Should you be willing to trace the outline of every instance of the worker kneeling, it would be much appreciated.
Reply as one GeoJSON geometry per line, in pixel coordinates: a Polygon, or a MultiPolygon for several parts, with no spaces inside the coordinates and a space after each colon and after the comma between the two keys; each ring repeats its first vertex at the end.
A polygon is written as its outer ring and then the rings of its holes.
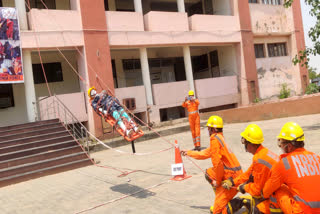
{"type": "Polygon", "coordinates": [[[282,128],[278,137],[278,145],[284,153],[280,157],[280,161],[272,168],[270,177],[267,181],[263,189],[263,197],[268,198],[272,196],[272,193],[275,193],[275,198],[281,209],[285,213],[304,213],[311,214],[320,213],[320,156],[303,148],[305,139],[304,133],[301,127],[297,123],[291,122],[287,122],[282,128]]]}
{"type": "Polygon", "coordinates": [[[91,104],[93,108],[95,111],[99,111],[101,113],[105,116],[109,115],[113,117],[117,122],[117,123],[121,129],[122,129],[126,136],[130,137],[133,133],[133,132],[137,132],[140,130],[135,123],[129,116],[125,111],[121,105],[118,103],[120,103],[118,99],[108,94],[108,92],[104,90],[100,93],[98,95],[96,89],[93,87],[88,90],[88,94],[91,100],[91,104]],[[126,126],[124,122],[124,119],[128,121],[130,125],[131,126],[126,126]]]}
{"type": "MultiPolygon", "coordinates": [[[[234,187],[238,187],[237,190],[244,194],[248,193],[253,197],[238,197],[230,201],[230,207],[228,207],[228,213],[233,213],[240,209],[244,205],[249,211],[249,213],[252,213],[254,209],[254,213],[270,213],[270,204],[269,200],[261,200],[261,192],[269,176],[270,171],[273,165],[276,164],[279,159],[278,155],[272,152],[268,149],[262,146],[264,140],[263,133],[261,129],[258,125],[254,124],[249,124],[246,128],[241,134],[241,141],[244,146],[246,151],[254,155],[252,161],[251,165],[246,172],[235,178],[230,178],[222,182],[222,186],[227,189],[234,187]]],[[[281,212],[280,208],[277,210],[281,212]]]]}
{"type": "Polygon", "coordinates": [[[228,203],[237,193],[236,187],[228,190],[222,187],[221,184],[222,180],[230,178],[235,178],[242,173],[241,167],[236,157],[232,152],[227,144],[224,139],[223,132],[223,121],[221,117],[217,116],[211,116],[208,120],[207,125],[210,138],[210,147],[204,150],[200,151],[190,151],[182,150],[182,155],[186,155],[192,157],[196,159],[206,159],[211,158],[212,163],[213,167],[206,170],[205,178],[211,185],[216,195],[215,199],[214,204],[210,209],[211,212],[215,214],[218,213],[227,213],[228,203]]]}

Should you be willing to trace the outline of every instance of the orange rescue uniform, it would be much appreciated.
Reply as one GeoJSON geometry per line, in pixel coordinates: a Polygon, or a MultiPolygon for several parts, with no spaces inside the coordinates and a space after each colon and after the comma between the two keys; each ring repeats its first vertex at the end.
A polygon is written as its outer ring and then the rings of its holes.
{"type": "Polygon", "coordinates": [[[217,134],[212,134],[210,138],[210,147],[206,149],[199,152],[197,151],[188,151],[187,154],[189,156],[199,160],[211,158],[213,166],[206,171],[210,178],[216,181],[216,189],[215,193],[216,195],[214,204],[213,213],[227,213],[227,203],[237,194],[237,190],[234,188],[230,190],[224,189],[221,185],[221,181],[230,178],[230,177],[235,178],[241,174],[242,172],[240,164],[236,157],[225,142],[222,132],[217,134]]]}
{"type": "Polygon", "coordinates": [[[269,198],[274,191],[276,199],[280,207],[284,213],[320,213],[320,157],[314,153],[308,151],[303,148],[299,148],[290,153],[281,155],[280,160],[271,170],[271,176],[266,183],[263,189],[263,198],[269,198]]]}
{"type": "Polygon", "coordinates": [[[182,107],[187,108],[189,117],[190,128],[191,130],[193,141],[195,147],[198,146],[200,147],[200,118],[199,114],[198,107],[200,103],[198,99],[196,99],[192,101],[188,100],[184,102],[183,101],[182,107]]]}
{"type": "MultiPolygon", "coordinates": [[[[278,155],[277,155],[261,145],[260,145],[253,157],[253,161],[251,165],[246,172],[239,176],[233,180],[235,186],[248,182],[244,187],[245,191],[254,197],[261,197],[261,192],[265,184],[269,177],[270,172],[272,167],[279,159],[278,155]],[[252,175],[254,181],[249,181],[249,179],[252,175]]],[[[270,213],[269,208],[269,201],[267,200],[262,202],[257,206],[260,211],[264,213],[270,213]]]]}

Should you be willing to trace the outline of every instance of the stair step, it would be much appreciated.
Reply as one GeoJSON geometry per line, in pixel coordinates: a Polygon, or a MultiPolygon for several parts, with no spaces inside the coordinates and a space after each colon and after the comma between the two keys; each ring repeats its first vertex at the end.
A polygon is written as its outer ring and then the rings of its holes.
{"type": "Polygon", "coordinates": [[[23,128],[35,126],[43,124],[45,124],[53,122],[59,122],[59,119],[54,119],[50,120],[46,120],[34,122],[21,124],[9,126],[0,127],[0,131],[3,132],[1,131],[6,131],[18,129],[23,128]]]}
{"type": "Polygon", "coordinates": [[[9,153],[4,154],[0,155],[0,161],[8,160],[17,158],[21,157],[35,154],[48,151],[55,150],[72,146],[77,145],[78,145],[76,141],[72,140],[73,141],[68,141],[54,144],[43,146],[40,147],[27,149],[15,152],[9,153]]]}
{"type": "Polygon", "coordinates": [[[48,159],[56,157],[64,156],[65,155],[74,153],[78,153],[82,151],[81,146],[80,148],[77,144],[76,146],[67,147],[67,148],[58,149],[54,151],[49,151],[43,152],[36,154],[31,155],[3,161],[0,162],[0,169],[2,169],[20,165],[34,162],[48,159]]]}
{"type": "Polygon", "coordinates": [[[0,131],[0,136],[2,137],[4,136],[16,134],[28,132],[32,131],[39,130],[46,128],[48,128],[59,127],[63,125],[58,121],[59,122],[54,122],[43,124],[37,124],[33,126],[29,127],[18,128],[13,130],[10,130],[0,131]]]}
{"type": "Polygon", "coordinates": [[[47,145],[63,142],[67,141],[74,140],[72,136],[68,135],[68,136],[61,137],[57,137],[50,139],[37,141],[23,144],[16,145],[12,145],[5,147],[0,147],[0,155],[2,154],[9,153],[21,150],[29,149],[30,148],[34,148],[47,145]]]}
{"type": "Polygon", "coordinates": [[[0,178],[10,177],[11,176],[37,170],[55,166],[79,160],[82,160],[87,158],[86,154],[83,152],[78,152],[80,153],[76,153],[63,156],[40,161],[21,165],[16,166],[8,168],[1,169],[0,172],[0,178]]]}
{"type": "Polygon", "coordinates": [[[46,168],[35,170],[20,174],[7,177],[3,178],[0,179],[0,187],[6,186],[12,184],[40,177],[66,171],[69,170],[78,168],[91,165],[92,164],[90,160],[88,159],[83,159],[81,160],[75,161],[46,168]]]}
{"type": "Polygon", "coordinates": [[[63,128],[62,124],[61,127],[49,128],[41,130],[27,132],[19,134],[15,134],[6,136],[1,136],[0,138],[0,142],[2,142],[10,140],[18,139],[20,138],[29,137],[41,134],[49,134],[49,133],[61,131],[66,130],[64,126],[63,128]]]}
{"type": "Polygon", "coordinates": [[[26,143],[35,142],[33,141],[48,140],[56,137],[69,136],[70,136],[69,132],[66,130],[62,130],[64,131],[55,132],[47,134],[43,134],[34,136],[27,137],[19,139],[15,139],[2,142],[0,142],[0,148],[1,148],[13,145],[18,145],[26,143]]]}

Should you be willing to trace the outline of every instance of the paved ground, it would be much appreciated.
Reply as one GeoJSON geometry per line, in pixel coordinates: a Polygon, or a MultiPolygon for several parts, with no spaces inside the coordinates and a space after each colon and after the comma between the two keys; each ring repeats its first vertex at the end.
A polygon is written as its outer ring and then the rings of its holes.
{"type": "MultiPolygon", "coordinates": [[[[6,187],[0,189],[0,195],[1,213],[76,213],[95,206],[104,205],[83,213],[94,213],[128,213],[132,214],[151,213],[207,213],[214,200],[214,194],[205,180],[201,171],[190,162],[184,158],[185,167],[191,178],[180,182],[170,181],[170,166],[174,161],[174,149],[165,152],[147,156],[136,156],[120,154],[110,150],[103,151],[92,154],[95,159],[100,161],[102,165],[115,167],[125,171],[140,170],[125,177],[117,177],[122,173],[118,171],[91,166],[29,181],[6,187]],[[114,202],[110,201],[138,191],[139,193],[114,202]],[[143,189],[162,183],[163,184],[147,190],[143,189]]],[[[280,150],[276,145],[276,137],[285,121],[296,121],[304,128],[306,137],[306,148],[320,154],[320,114],[256,122],[263,128],[265,136],[264,145],[279,154],[280,150]]],[[[226,139],[241,163],[245,170],[250,164],[252,155],[245,152],[240,143],[240,133],[248,123],[226,125],[224,130],[226,139]]],[[[149,152],[169,148],[169,144],[159,138],[135,144],[137,152],[149,152]]],[[[173,143],[176,138],[183,148],[192,148],[190,131],[165,137],[173,143]]],[[[208,146],[209,138],[206,129],[202,129],[201,138],[203,146],[208,146]]],[[[195,161],[204,169],[210,166],[210,160],[195,161]]],[[[131,146],[127,145],[116,149],[131,152],[131,146]]]]}

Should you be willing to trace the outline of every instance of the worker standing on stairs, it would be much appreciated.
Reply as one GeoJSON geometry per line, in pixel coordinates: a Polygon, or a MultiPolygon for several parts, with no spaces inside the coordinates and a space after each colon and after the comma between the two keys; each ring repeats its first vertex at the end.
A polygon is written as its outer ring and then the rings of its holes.
{"type": "Polygon", "coordinates": [[[270,177],[267,181],[263,189],[263,197],[267,198],[271,197],[271,194],[275,192],[275,198],[280,206],[281,210],[285,213],[300,213],[313,214],[320,213],[320,156],[303,148],[304,146],[305,137],[302,128],[297,123],[291,122],[287,122],[282,128],[278,137],[278,145],[284,153],[280,157],[280,161],[273,166],[270,177]]]}
{"type": "Polygon", "coordinates": [[[205,178],[211,185],[216,196],[213,207],[211,205],[210,211],[215,214],[218,213],[227,213],[227,204],[237,193],[236,187],[229,190],[225,189],[221,185],[222,180],[225,180],[229,178],[235,178],[241,174],[242,172],[240,164],[236,157],[232,152],[227,144],[224,139],[223,132],[223,121],[221,117],[217,116],[211,116],[208,120],[207,125],[210,138],[210,147],[202,151],[189,151],[183,150],[181,151],[182,155],[191,157],[199,160],[211,158],[212,163],[213,167],[206,170],[205,178]]]}
{"type": "Polygon", "coordinates": [[[194,146],[194,150],[200,151],[201,150],[200,139],[200,118],[199,114],[198,107],[200,103],[198,99],[195,99],[193,90],[190,90],[187,97],[186,97],[184,103],[183,101],[182,107],[186,108],[188,111],[188,113],[190,128],[192,135],[194,146]]]}
{"type": "MultiPolygon", "coordinates": [[[[258,214],[261,213],[270,213],[270,205],[269,200],[261,201],[261,192],[269,176],[272,166],[278,162],[280,157],[261,145],[264,140],[263,133],[261,129],[258,125],[254,124],[249,124],[246,128],[241,134],[241,141],[244,146],[246,151],[254,155],[251,165],[246,172],[235,178],[230,178],[222,182],[222,186],[227,189],[231,189],[233,187],[237,187],[240,192],[244,194],[248,193],[253,197],[238,197],[234,199],[229,202],[228,213],[234,213],[238,210],[244,205],[248,209],[250,214],[254,209],[254,213],[258,214]]],[[[278,209],[279,213],[282,210],[278,209]]]]}

